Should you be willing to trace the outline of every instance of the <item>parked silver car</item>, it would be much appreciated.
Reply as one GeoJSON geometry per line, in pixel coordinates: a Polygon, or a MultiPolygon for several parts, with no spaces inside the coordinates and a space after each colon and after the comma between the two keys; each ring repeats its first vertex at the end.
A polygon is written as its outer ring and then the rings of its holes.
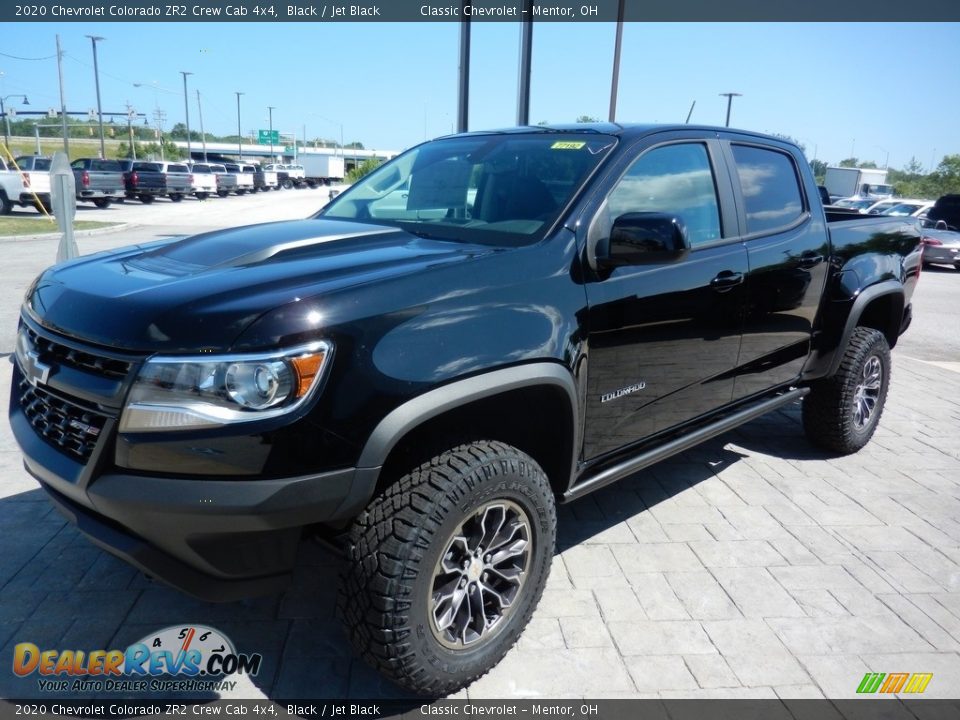
{"type": "Polygon", "coordinates": [[[960,232],[935,227],[933,228],[923,228],[922,233],[923,252],[922,259],[924,266],[931,264],[939,264],[952,265],[960,270],[960,232]]]}

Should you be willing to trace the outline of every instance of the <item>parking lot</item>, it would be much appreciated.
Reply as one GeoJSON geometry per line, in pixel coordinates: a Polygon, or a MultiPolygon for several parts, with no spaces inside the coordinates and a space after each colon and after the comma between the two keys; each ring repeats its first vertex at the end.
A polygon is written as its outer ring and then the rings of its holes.
{"type": "MultiPolygon", "coordinates": [[[[957,697],[960,692],[960,316],[960,271],[934,268],[923,273],[914,300],[915,324],[894,351],[893,379],[885,413],[873,441],[861,453],[837,460],[812,449],[802,437],[798,404],[751,423],[559,510],[559,538],[548,588],[530,626],[502,663],[459,695],[471,698],[688,698],[851,698],[866,672],[934,673],[924,697],[957,697]]],[[[256,677],[242,676],[226,696],[250,698],[377,698],[403,695],[354,656],[334,614],[337,557],[310,541],[301,548],[295,586],[282,595],[223,605],[201,603],[150,581],[89,543],[57,514],[23,468],[7,423],[0,424],[0,528],[8,540],[0,564],[0,657],[10,659],[14,644],[28,641],[47,648],[120,648],[170,624],[203,623],[223,630],[242,651],[263,653],[264,666],[256,677]]],[[[79,237],[81,253],[237,224],[305,217],[327,201],[326,189],[307,189],[203,201],[126,203],[105,209],[79,207],[76,218],[127,223],[121,230],[79,237]]],[[[56,238],[4,240],[5,281],[0,288],[0,352],[9,355],[14,347],[18,303],[31,279],[56,256],[56,238]]],[[[0,672],[0,695],[10,698],[40,697],[35,678],[21,679],[0,672]]],[[[10,364],[0,367],[0,393],[9,393],[10,364]]]]}

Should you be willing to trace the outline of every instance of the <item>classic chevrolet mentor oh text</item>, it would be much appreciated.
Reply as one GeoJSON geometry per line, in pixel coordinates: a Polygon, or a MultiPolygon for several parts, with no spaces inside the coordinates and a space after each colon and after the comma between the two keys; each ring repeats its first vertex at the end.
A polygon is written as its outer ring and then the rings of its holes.
{"type": "Polygon", "coordinates": [[[802,397],[803,428],[814,443],[834,453],[853,453],[868,443],[883,410],[890,376],[890,349],[909,324],[922,247],[915,220],[825,212],[808,164],[797,146],[768,136],[717,128],[599,124],[461,134],[422,144],[382,165],[309,219],[236,228],[85,257],[47,269],[29,288],[22,308],[9,416],[28,468],[61,511],[97,544],[157,578],[205,599],[228,600],[284,587],[305,533],[344,538],[348,560],[341,583],[340,610],[359,653],[396,682],[426,695],[454,692],[489,670],[513,645],[541,597],[554,550],[557,502],[567,502],[802,397]]]}

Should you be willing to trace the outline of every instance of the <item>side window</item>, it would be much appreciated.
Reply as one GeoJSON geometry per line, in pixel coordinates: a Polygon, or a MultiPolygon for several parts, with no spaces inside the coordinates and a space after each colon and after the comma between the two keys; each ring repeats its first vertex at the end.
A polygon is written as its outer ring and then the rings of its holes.
{"type": "Polygon", "coordinates": [[[750,146],[732,145],[732,150],[736,164],[745,207],[747,234],[770,232],[789,225],[798,219],[804,211],[802,195],[794,162],[788,154],[772,150],[750,146]]]}
{"type": "Polygon", "coordinates": [[[677,216],[685,225],[691,245],[695,247],[721,238],[720,217],[714,177],[706,147],[699,143],[684,143],[655,148],[647,152],[635,161],[608,196],[607,205],[610,221],[625,213],[640,212],[658,212],[677,216]]]}

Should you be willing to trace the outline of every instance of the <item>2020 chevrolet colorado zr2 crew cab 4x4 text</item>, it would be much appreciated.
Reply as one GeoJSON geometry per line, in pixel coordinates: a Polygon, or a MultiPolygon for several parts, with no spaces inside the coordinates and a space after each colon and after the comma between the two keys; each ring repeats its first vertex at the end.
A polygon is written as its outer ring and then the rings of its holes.
{"type": "Polygon", "coordinates": [[[816,444],[837,453],[855,452],[869,440],[883,411],[890,375],[890,349],[910,322],[910,299],[921,268],[921,241],[914,219],[825,213],[810,169],[799,148],[776,138],[719,128],[599,125],[466,133],[421,144],[378,168],[307,220],[242,227],[81,258],[47,269],[29,288],[22,309],[10,407],[11,424],[28,468],[60,509],[93,541],[152,575],[203,598],[225,600],[284,587],[304,533],[321,531],[345,534],[349,560],[341,585],[341,611],[358,652],[391,678],[419,692],[444,695],[489,671],[516,641],[542,594],[555,545],[555,503],[569,501],[801,397],[805,431],[816,444]]]}

